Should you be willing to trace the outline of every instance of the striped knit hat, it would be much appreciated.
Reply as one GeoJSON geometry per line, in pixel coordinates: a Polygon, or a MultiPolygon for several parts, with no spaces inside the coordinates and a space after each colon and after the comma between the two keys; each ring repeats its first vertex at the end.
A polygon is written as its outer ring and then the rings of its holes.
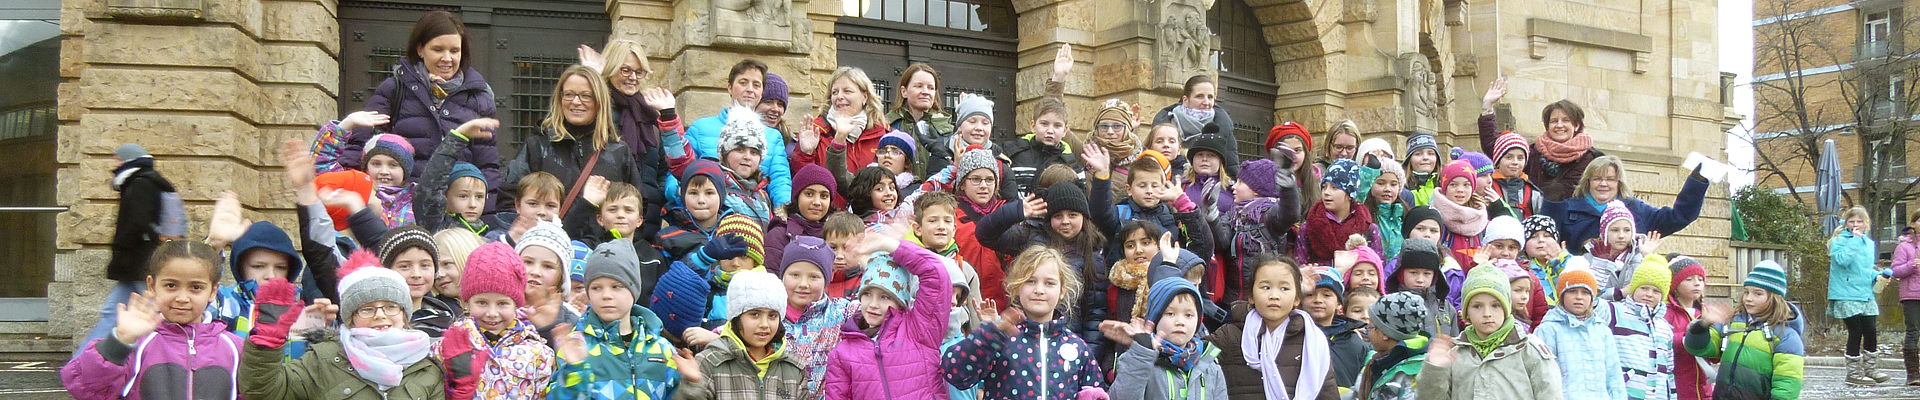
{"type": "Polygon", "coordinates": [[[1522,153],[1523,159],[1528,157],[1530,153],[1529,145],[1524,137],[1511,131],[1503,131],[1496,139],[1494,148],[1496,152],[1490,155],[1496,160],[1502,157],[1512,149],[1519,149],[1522,153]]]}
{"type": "Polygon", "coordinates": [[[377,134],[367,141],[362,158],[363,165],[370,162],[373,155],[387,155],[402,165],[403,172],[410,173],[414,170],[414,148],[405,138],[394,134],[377,134]]]}
{"type": "Polygon", "coordinates": [[[1760,288],[1772,293],[1784,296],[1787,294],[1787,277],[1782,267],[1773,260],[1763,260],[1753,267],[1743,285],[1760,288]]]}
{"type": "Polygon", "coordinates": [[[753,259],[756,265],[764,264],[763,238],[764,233],[760,225],[749,217],[741,214],[730,214],[723,218],[715,234],[716,236],[729,234],[736,235],[743,239],[748,247],[748,256],[753,259]]]}
{"type": "Polygon", "coordinates": [[[436,271],[439,264],[438,253],[436,246],[431,234],[425,229],[417,225],[404,225],[388,231],[381,243],[378,254],[382,265],[391,269],[400,254],[412,249],[420,249],[425,251],[429,256],[436,271]]]}

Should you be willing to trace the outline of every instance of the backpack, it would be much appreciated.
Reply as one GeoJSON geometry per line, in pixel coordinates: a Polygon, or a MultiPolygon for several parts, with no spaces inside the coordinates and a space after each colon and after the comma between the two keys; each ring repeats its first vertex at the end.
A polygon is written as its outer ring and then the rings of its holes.
{"type": "Polygon", "coordinates": [[[177,191],[166,191],[160,193],[159,198],[160,204],[158,218],[154,226],[155,232],[162,238],[180,239],[185,237],[187,231],[188,219],[182,198],[177,191]]]}

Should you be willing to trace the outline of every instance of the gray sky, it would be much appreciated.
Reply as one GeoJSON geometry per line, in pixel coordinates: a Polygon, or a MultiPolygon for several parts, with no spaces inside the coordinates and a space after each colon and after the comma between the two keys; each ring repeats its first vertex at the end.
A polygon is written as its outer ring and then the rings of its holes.
{"type": "MultiPolygon", "coordinates": [[[[1726,160],[1737,167],[1747,170],[1753,168],[1753,149],[1744,138],[1750,132],[1755,104],[1751,83],[1753,66],[1753,33],[1752,26],[1753,0],[1721,0],[1718,4],[1718,20],[1719,64],[1722,70],[1738,74],[1734,96],[1735,110],[1747,118],[1741,124],[1728,133],[1726,160]]],[[[1731,186],[1735,188],[1751,184],[1755,178],[1751,172],[1729,174],[1728,179],[1731,186]]]]}

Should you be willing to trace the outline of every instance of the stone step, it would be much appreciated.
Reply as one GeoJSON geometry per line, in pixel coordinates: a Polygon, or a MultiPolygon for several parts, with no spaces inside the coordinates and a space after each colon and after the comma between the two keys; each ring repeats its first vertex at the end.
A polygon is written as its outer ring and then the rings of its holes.
{"type": "Polygon", "coordinates": [[[70,353],[75,347],[70,338],[60,338],[48,337],[43,334],[9,333],[0,333],[0,353],[70,353]]]}

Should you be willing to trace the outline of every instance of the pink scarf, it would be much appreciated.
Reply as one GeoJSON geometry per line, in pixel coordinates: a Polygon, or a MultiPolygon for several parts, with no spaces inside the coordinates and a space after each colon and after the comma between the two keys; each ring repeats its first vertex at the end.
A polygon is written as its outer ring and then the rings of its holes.
{"type": "Polygon", "coordinates": [[[1552,139],[1550,134],[1541,134],[1534,143],[1543,157],[1551,161],[1559,163],[1567,163],[1576,160],[1592,148],[1593,144],[1591,136],[1584,131],[1574,133],[1574,137],[1562,142],[1557,142],[1552,139]]]}
{"type": "MultiPolygon", "coordinates": [[[[1276,362],[1285,340],[1285,333],[1293,317],[1285,318],[1277,328],[1270,330],[1263,329],[1264,321],[1258,313],[1250,312],[1245,321],[1241,341],[1243,356],[1250,367],[1261,372],[1267,400],[1314,399],[1319,393],[1331,366],[1330,344],[1324,333],[1316,327],[1303,328],[1305,344],[1301,358],[1300,372],[1291,398],[1286,392],[1284,378],[1276,362]]],[[[1311,321],[1311,316],[1296,308],[1291,316],[1298,316],[1304,321],[1311,321]]]]}
{"type": "Polygon", "coordinates": [[[1486,210],[1467,207],[1453,202],[1444,196],[1436,195],[1431,198],[1431,205],[1442,216],[1441,221],[1449,231],[1457,235],[1480,236],[1489,223],[1489,218],[1486,210]]]}
{"type": "Polygon", "coordinates": [[[402,383],[405,369],[430,355],[432,344],[426,332],[410,329],[391,329],[382,331],[366,328],[349,328],[343,325],[339,329],[339,341],[350,364],[359,377],[375,384],[376,388],[383,392],[402,383]]]}

